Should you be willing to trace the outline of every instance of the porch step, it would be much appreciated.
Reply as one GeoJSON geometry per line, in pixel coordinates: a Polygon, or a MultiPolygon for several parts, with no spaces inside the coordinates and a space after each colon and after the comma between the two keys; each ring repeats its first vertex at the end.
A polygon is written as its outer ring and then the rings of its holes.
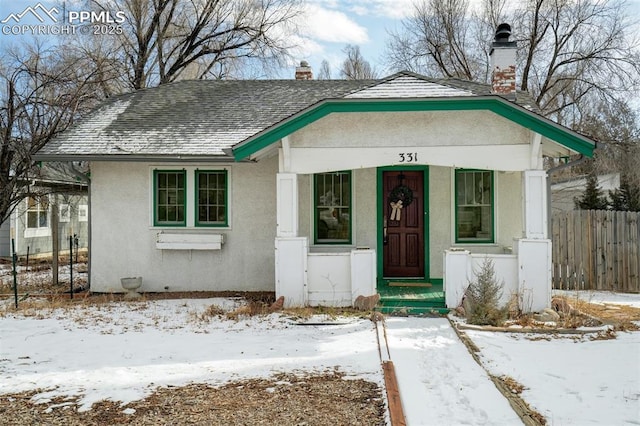
{"type": "Polygon", "coordinates": [[[375,310],[384,314],[395,316],[436,316],[447,315],[450,310],[444,307],[404,307],[378,306],[375,310]]]}
{"type": "Polygon", "coordinates": [[[382,295],[376,310],[382,313],[392,315],[409,315],[413,316],[436,315],[441,315],[449,313],[449,309],[445,307],[444,298],[434,297],[429,298],[421,297],[412,297],[409,295],[382,295]]]}

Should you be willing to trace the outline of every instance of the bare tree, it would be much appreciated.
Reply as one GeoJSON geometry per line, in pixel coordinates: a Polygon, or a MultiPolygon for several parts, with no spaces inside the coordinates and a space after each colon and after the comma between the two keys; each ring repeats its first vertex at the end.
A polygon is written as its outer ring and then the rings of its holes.
{"type": "Polygon", "coordinates": [[[575,123],[575,115],[579,113],[579,104],[590,97],[613,100],[629,94],[640,87],[640,42],[637,22],[630,21],[624,0],[525,0],[507,11],[502,0],[485,0],[479,12],[470,11],[466,0],[430,0],[418,4],[412,17],[406,20],[402,31],[391,35],[387,50],[388,63],[395,68],[400,67],[437,76],[459,77],[482,82],[488,82],[488,52],[492,32],[499,21],[511,23],[518,46],[519,87],[533,95],[545,115],[570,126],[575,123]]]}
{"type": "Polygon", "coordinates": [[[292,22],[301,9],[297,7],[300,0],[92,0],[94,7],[105,10],[114,9],[124,12],[126,20],[122,25],[123,31],[117,39],[117,48],[111,51],[116,54],[127,77],[130,88],[135,89],[163,84],[182,78],[225,78],[238,71],[238,61],[247,66],[246,61],[255,60],[264,65],[277,64],[287,55],[287,50],[293,46],[288,45],[287,36],[293,31],[292,22]]]}
{"type": "Polygon", "coordinates": [[[349,80],[366,79],[377,79],[377,72],[371,66],[369,62],[362,56],[359,46],[347,45],[343,51],[347,56],[342,65],[340,73],[342,77],[349,80]]]}
{"type": "Polygon", "coordinates": [[[616,172],[620,172],[622,180],[632,187],[640,189],[640,133],[640,116],[625,102],[608,103],[604,101],[589,103],[582,113],[583,118],[579,125],[577,130],[599,142],[599,148],[596,155],[596,161],[593,165],[594,170],[597,174],[616,172]]]}
{"type": "Polygon", "coordinates": [[[487,80],[487,61],[489,45],[486,38],[483,42],[477,40],[478,35],[487,33],[486,29],[482,29],[483,22],[475,15],[470,13],[468,0],[425,0],[414,4],[414,13],[403,22],[403,30],[390,34],[387,46],[387,56],[389,65],[395,69],[407,69],[435,76],[456,77],[470,80],[483,81],[487,80]]]}
{"type": "Polygon", "coordinates": [[[317,78],[319,80],[330,80],[331,78],[331,71],[329,62],[327,60],[323,60],[321,63],[320,69],[318,73],[317,78]]]}
{"type": "Polygon", "coordinates": [[[57,134],[67,128],[82,111],[95,106],[97,100],[95,88],[99,85],[94,72],[86,73],[87,63],[85,59],[70,57],[62,50],[46,50],[38,45],[24,47],[13,52],[4,51],[0,71],[0,222],[4,222],[19,202],[29,196],[34,195],[31,180],[38,176],[39,171],[32,159],[32,155],[57,134]]]}

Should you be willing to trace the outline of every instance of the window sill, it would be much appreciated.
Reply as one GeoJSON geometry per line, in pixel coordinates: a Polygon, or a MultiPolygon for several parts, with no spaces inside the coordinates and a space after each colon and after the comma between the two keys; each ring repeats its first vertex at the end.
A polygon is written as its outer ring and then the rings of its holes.
{"type": "Polygon", "coordinates": [[[309,249],[309,254],[320,253],[348,253],[355,249],[356,247],[352,245],[312,245],[309,249]]]}
{"type": "Polygon", "coordinates": [[[49,228],[28,228],[24,230],[24,238],[46,237],[52,236],[51,235],[51,229],[49,228]]]}

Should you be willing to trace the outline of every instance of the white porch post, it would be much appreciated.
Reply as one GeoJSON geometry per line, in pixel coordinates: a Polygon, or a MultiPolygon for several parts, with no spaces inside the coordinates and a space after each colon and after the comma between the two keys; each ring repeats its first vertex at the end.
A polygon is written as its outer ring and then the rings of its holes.
{"type": "Polygon", "coordinates": [[[527,170],[523,172],[524,194],[524,218],[525,238],[518,240],[518,288],[521,304],[521,309],[526,312],[542,310],[549,307],[551,302],[552,259],[551,254],[551,242],[548,238],[548,222],[546,172],[542,170],[527,170]]]}
{"type": "Polygon", "coordinates": [[[524,191],[524,215],[525,237],[533,239],[547,239],[547,197],[546,192],[547,188],[546,181],[546,171],[542,170],[527,170],[523,172],[524,191]]]}
{"type": "Polygon", "coordinates": [[[277,173],[277,237],[298,237],[298,185],[297,174],[291,173],[277,173]]]}
{"type": "Polygon", "coordinates": [[[308,300],[307,265],[308,241],[306,237],[298,237],[298,184],[297,173],[277,173],[277,229],[275,245],[275,251],[276,297],[285,296],[284,307],[296,307],[305,306],[308,300]]]}
{"type": "Polygon", "coordinates": [[[458,307],[461,302],[469,282],[470,252],[467,250],[453,249],[451,250],[445,250],[444,259],[444,275],[445,297],[445,303],[447,308],[454,309],[458,307]]]}

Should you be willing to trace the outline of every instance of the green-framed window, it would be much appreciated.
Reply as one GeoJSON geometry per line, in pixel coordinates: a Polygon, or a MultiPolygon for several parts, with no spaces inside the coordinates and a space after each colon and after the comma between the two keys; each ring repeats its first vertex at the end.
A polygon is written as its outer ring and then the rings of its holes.
{"type": "Polygon", "coordinates": [[[316,244],[351,244],[352,214],[352,195],[351,191],[352,181],[350,170],[337,172],[315,174],[313,183],[314,193],[314,240],[316,244]]]}
{"type": "Polygon", "coordinates": [[[455,174],[455,239],[457,243],[494,243],[494,176],[492,171],[456,169],[455,174]]]}
{"type": "Polygon", "coordinates": [[[196,170],[195,174],[196,196],[196,226],[227,226],[228,185],[227,170],[212,171],[208,171],[196,170]]]}
{"type": "Polygon", "coordinates": [[[157,226],[186,226],[186,172],[183,170],[154,170],[154,224],[157,226]]]}

